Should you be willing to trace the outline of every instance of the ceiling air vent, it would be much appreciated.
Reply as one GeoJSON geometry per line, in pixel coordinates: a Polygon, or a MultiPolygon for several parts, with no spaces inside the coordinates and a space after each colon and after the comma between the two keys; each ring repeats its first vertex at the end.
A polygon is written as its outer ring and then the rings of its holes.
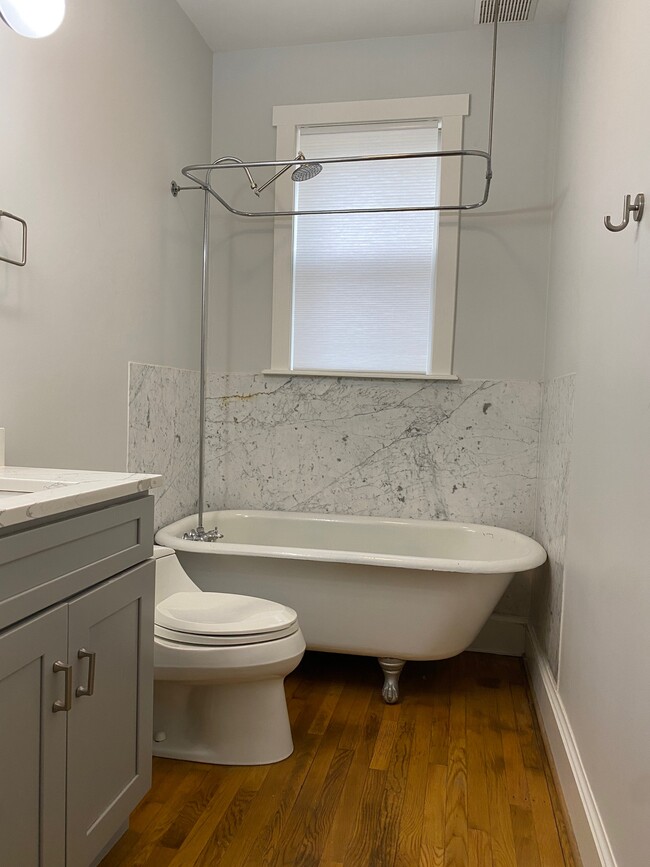
{"type": "MultiPolygon", "coordinates": [[[[532,20],[534,16],[538,0],[501,0],[499,7],[499,23],[504,22],[523,22],[532,20]]],[[[494,22],[494,18],[495,0],[476,0],[475,23],[481,24],[494,22]]]]}

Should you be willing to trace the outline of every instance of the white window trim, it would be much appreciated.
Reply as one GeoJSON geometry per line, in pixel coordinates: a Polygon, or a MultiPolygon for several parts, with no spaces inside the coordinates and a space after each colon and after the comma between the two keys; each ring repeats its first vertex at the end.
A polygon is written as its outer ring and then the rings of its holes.
{"type": "MultiPolygon", "coordinates": [[[[381,378],[432,379],[458,379],[452,372],[460,215],[458,211],[442,212],[440,216],[435,281],[436,288],[433,321],[431,372],[426,374],[394,374],[383,372],[328,371],[291,369],[292,289],[292,256],[293,218],[275,218],[274,241],[272,339],[271,367],[264,374],[381,378]]],[[[463,141],[463,118],[469,114],[469,94],[424,97],[283,106],[274,106],[273,123],[277,130],[276,160],[289,159],[295,156],[300,127],[391,121],[441,120],[441,150],[461,150],[463,141]]],[[[461,158],[447,157],[442,160],[440,182],[440,200],[443,204],[461,201],[461,158]]],[[[293,206],[293,185],[287,172],[275,185],[275,210],[291,210],[293,206]]]]}

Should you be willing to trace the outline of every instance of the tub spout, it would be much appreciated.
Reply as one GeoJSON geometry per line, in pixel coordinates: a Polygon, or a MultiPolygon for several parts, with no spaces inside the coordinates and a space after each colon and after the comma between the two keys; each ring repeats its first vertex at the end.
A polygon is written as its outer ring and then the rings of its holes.
{"type": "Polygon", "coordinates": [[[384,673],[385,678],[382,693],[384,700],[387,704],[396,704],[399,698],[399,690],[398,686],[399,678],[405,664],[404,660],[393,658],[379,658],[378,662],[384,673]]]}
{"type": "Polygon", "coordinates": [[[206,530],[201,526],[184,533],[182,538],[186,541],[214,542],[224,537],[223,534],[215,527],[214,529],[206,530]]]}

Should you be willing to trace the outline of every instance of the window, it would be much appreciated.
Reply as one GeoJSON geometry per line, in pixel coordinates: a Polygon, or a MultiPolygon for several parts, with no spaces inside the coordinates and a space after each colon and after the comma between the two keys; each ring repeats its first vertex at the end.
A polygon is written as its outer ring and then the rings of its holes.
{"type": "MultiPolygon", "coordinates": [[[[271,373],[451,378],[458,236],[458,213],[425,212],[384,214],[307,216],[275,220],[273,347],[271,373]]],[[[467,95],[367,102],[276,107],[273,120],[278,129],[278,160],[302,150],[308,160],[329,157],[450,150],[462,147],[462,116],[468,112],[467,95]]],[[[286,175],[277,183],[275,208],[288,210],[394,207],[460,201],[460,158],[428,159],[326,165],[320,175],[306,182],[293,184],[286,175]]]]}

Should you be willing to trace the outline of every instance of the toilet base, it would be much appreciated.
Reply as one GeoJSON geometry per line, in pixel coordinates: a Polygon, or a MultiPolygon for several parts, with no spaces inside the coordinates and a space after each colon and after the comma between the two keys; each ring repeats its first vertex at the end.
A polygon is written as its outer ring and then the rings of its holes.
{"type": "Polygon", "coordinates": [[[154,685],[154,732],[153,755],[189,761],[228,765],[261,765],[279,762],[293,753],[293,744],[287,710],[283,677],[267,678],[263,680],[221,684],[168,681],[156,681],[154,685]]]}

